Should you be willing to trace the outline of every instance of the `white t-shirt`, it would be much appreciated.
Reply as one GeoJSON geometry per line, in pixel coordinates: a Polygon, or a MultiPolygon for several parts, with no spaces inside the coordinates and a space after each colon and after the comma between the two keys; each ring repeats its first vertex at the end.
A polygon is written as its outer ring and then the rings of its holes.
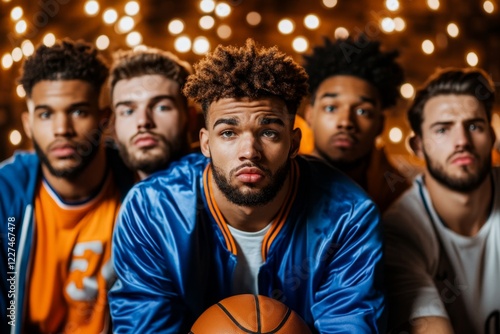
{"type": "Polygon", "coordinates": [[[237,247],[237,263],[233,278],[233,293],[238,294],[250,293],[254,294],[258,294],[258,275],[260,267],[263,263],[262,250],[262,244],[264,237],[271,225],[271,223],[261,230],[256,232],[247,232],[236,229],[228,224],[228,227],[235,240],[237,247]]]}
{"type": "Polygon", "coordinates": [[[386,212],[383,217],[386,237],[386,275],[389,303],[389,326],[396,326],[419,317],[430,316],[441,316],[450,319],[456,333],[500,333],[500,197],[496,189],[500,189],[500,169],[496,168],[492,170],[494,186],[494,195],[491,212],[486,222],[474,237],[466,237],[458,234],[447,228],[435,212],[421,175],[414,181],[413,186],[396,201],[386,212]]]}

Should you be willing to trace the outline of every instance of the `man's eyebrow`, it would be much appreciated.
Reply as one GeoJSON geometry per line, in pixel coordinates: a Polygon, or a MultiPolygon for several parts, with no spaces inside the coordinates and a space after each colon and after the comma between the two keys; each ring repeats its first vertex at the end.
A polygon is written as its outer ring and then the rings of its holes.
{"type": "Polygon", "coordinates": [[[337,93],[325,93],[319,97],[321,98],[319,99],[328,98],[326,97],[334,98],[338,97],[339,94],[337,93]]]}
{"type": "MultiPolygon", "coordinates": [[[[370,103],[375,106],[376,104],[376,99],[369,97],[365,96],[361,96],[360,99],[362,102],[366,102],[370,103]]],[[[323,93],[325,94],[321,95],[320,99],[325,98],[335,98],[339,96],[341,94],[335,93],[323,93]]]]}
{"type": "MultiPolygon", "coordinates": [[[[79,102],[71,104],[65,109],[73,109],[81,107],[89,107],[91,104],[88,102],[79,102]]],[[[45,110],[50,110],[53,108],[49,105],[43,104],[39,104],[41,105],[36,105],[34,109],[35,111],[40,109],[45,110]]]]}
{"type": "Polygon", "coordinates": [[[222,124],[230,125],[235,126],[239,123],[237,119],[233,118],[220,118],[214,122],[213,128],[215,128],[217,125],[222,124]]]}
{"type": "Polygon", "coordinates": [[[262,118],[259,122],[260,125],[263,125],[276,124],[284,127],[285,125],[282,119],[273,117],[272,118],[268,117],[264,117],[266,118],[262,118]]]}
{"type": "MultiPolygon", "coordinates": [[[[171,95],[159,95],[152,97],[151,100],[154,103],[156,103],[161,100],[165,99],[175,102],[175,98],[171,95]]],[[[122,105],[127,106],[129,106],[135,103],[134,101],[128,100],[123,100],[125,101],[120,101],[115,104],[114,107],[117,108],[117,107],[122,105]]]]}

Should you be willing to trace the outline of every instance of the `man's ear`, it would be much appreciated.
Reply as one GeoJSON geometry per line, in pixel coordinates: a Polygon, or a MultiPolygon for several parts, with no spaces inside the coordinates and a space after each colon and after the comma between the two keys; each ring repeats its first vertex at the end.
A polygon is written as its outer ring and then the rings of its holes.
{"type": "Polygon", "coordinates": [[[496,134],[496,133],[493,127],[491,126],[490,125],[491,140],[492,144],[492,148],[495,147],[496,139],[497,141],[496,134]]]}
{"type": "Polygon", "coordinates": [[[301,139],[302,137],[302,133],[301,129],[297,127],[293,130],[292,131],[292,137],[290,151],[290,158],[294,158],[297,156],[300,146],[301,139]]]}
{"type": "Polygon", "coordinates": [[[28,111],[24,111],[23,113],[22,111],[21,118],[22,122],[24,131],[28,138],[31,139],[32,139],[31,125],[30,122],[30,115],[28,111]]]}
{"type": "Polygon", "coordinates": [[[304,118],[307,124],[311,127],[313,115],[313,107],[312,105],[308,103],[305,108],[304,111],[304,118]]]}
{"type": "Polygon", "coordinates": [[[412,135],[410,139],[409,140],[409,145],[412,150],[416,156],[423,159],[424,157],[423,150],[423,146],[422,139],[420,136],[416,135],[412,135]]]}
{"type": "Polygon", "coordinates": [[[200,146],[201,151],[204,156],[208,158],[210,158],[209,136],[208,130],[206,128],[202,128],[199,132],[200,146]]]}
{"type": "Polygon", "coordinates": [[[377,131],[377,136],[381,135],[384,129],[385,121],[385,115],[382,113],[380,116],[379,129],[377,131]]]}

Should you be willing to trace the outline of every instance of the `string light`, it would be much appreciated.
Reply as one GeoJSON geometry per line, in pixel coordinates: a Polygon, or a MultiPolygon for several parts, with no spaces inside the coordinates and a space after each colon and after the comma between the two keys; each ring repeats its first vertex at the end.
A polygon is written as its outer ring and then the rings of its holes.
{"type": "Polygon", "coordinates": [[[282,19],[278,24],[278,30],[283,34],[290,34],[294,31],[295,27],[295,25],[293,21],[289,19],[282,19]]]}
{"type": "Polygon", "coordinates": [[[337,0],[324,0],[322,1],[324,6],[328,8],[332,8],[336,6],[337,4],[337,0]]]}
{"type": "Polygon", "coordinates": [[[479,59],[476,53],[474,52],[468,52],[466,56],[466,60],[469,65],[475,67],[473,66],[477,66],[479,62],[479,59]]]}
{"type": "Polygon", "coordinates": [[[193,52],[198,55],[203,55],[207,53],[210,49],[210,44],[207,38],[203,36],[198,36],[200,37],[195,38],[193,42],[193,52]]]}
{"type": "Polygon", "coordinates": [[[1,59],[2,66],[4,69],[8,69],[12,67],[13,63],[13,61],[12,56],[8,53],[7,53],[2,56],[2,61],[1,59]]]}
{"type": "Polygon", "coordinates": [[[221,18],[229,16],[231,12],[231,7],[227,4],[222,2],[222,3],[217,4],[215,8],[215,14],[221,18]]]}
{"type": "Polygon", "coordinates": [[[96,40],[95,45],[96,43],[96,47],[100,50],[104,50],[108,48],[110,44],[110,40],[108,36],[104,35],[100,35],[96,40]]]}
{"type": "Polygon", "coordinates": [[[447,32],[449,36],[454,38],[458,36],[459,34],[459,30],[458,26],[454,23],[449,23],[447,27],[447,32]]]}
{"type": "Polygon", "coordinates": [[[118,14],[116,10],[114,9],[108,9],[104,11],[103,16],[103,21],[107,24],[111,24],[115,23],[118,18],[118,14]]]}
{"type": "Polygon", "coordinates": [[[388,10],[392,11],[396,11],[398,10],[400,5],[398,0],[386,0],[385,5],[388,10]]]}
{"type": "Polygon", "coordinates": [[[205,13],[211,13],[215,8],[215,1],[211,0],[202,0],[199,6],[201,11],[205,13]]]}
{"type": "Polygon", "coordinates": [[[215,19],[211,16],[208,15],[201,17],[199,21],[199,25],[202,29],[207,30],[212,29],[215,24],[215,19]]]}
{"type": "Polygon", "coordinates": [[[432,54],[434,51],[435,47],[432,41],[428,40],[424,40],[422,43],[422,49],[425,54],[432,54]]]}
{"type": "Polygon", "coordinates": [[[395,30],[399,32],[404,31],[406,27],[406,22],[400,17],[395,17],[393,20],[393,21],[395,25],[395,30]]]}
{"type": "Polygon", "coordinates": [[[308,14],[304,19],[304,24],[306,27],[307,28],[313,30],[318,28],[320,23],[319,19],[316,15],[312,14],[308,14]]]}
{"type": "Polygon", "coordinates": [[[126,4],[124,9],[126,14],[130,16],[133,16],[138,14],[140,10],[140,6],[138,2],[134,1],[130,1],[126,4]]]}
{"type": "Polygon", "coordinates": [[[249,12],[246,17],[247,23],[253,26],[258,26],[256,25],[260,24],[261,20],[262,19],[260,14],[256,12],[249,12]]]}
{"type": "Polygon", "coordinates": [[[133,47],[138,45],[141,44],[143,39],[141,34],[139,32],[135,31],[131,32],[126,36],[126,43],[129,47],[133,47]]]}
{"type": "Polygon", "coordinates": [[[20,144],[22,140],[22,136],[20,132],[18,130],[14,130],[10,132],[9,139],[12,145],[16,146],[20,144]]]}
{"type": "Polygon", "coordinates": [[[52,33],[47,33],[43,38],[43,44],[49,47],[53,46],[55,44],[56,40],[55,35],[52,33]]]}
{"type": "Polygon", "coordinates": [[[438,10],[440,6],[440,4],[439,0],[427,0],[427,4],[430,9],[434,10],[438,10]]]}
{"type": "Polygon", "coordinates": [[[232,29],[227,25],[222,25],[218,27],[217,31],[217,35],[222,39],[229,39],[232,34],[232,29]]]}
{"type": "Polygon", "coordinates": [[[387,17],[381,20],[381,27],[384,31],[389,33],[394,31],[395,29],[395,24],[392,18],[387,17]]]}
{"type": "Polygon", "coordinates": [[[401,95],[405,98],[409,99],[413,97],[415,92],[414,86],[409,83],[405,83],[401,86],[400,91],[401,95]]]}
{"type": "Polygon", "coordinates": [[[118,21],[117,28],[117,32],[120,33],[126,33],[130,31],[134,28],[135,24],[135,22],[133,18],[129,16],[124,16],[118,21]]]}
{"type": "Polygon", "coordinates": [[[17,62],[21,60],[23,56],[23,52],[22,52],[21,48],[17,47],[15,48],[14,48],[11,54],[14,61],[15,62],[17,62]]]}
{"type": "Polygon", "coordinates": [[[181,53],[185,53],[189,51],[191,48],[191,41],[189,37],[185,35],[177,37],[174,43],[175,50],[181,53]]]}
{"type": "Polygon", "coordinates": [[[309,45],[308,41],[305,37],[301,36],[295,37],[292,43],[292,46],[295,51],[299,53],[303,53],[304,52],[308,49],[309,45]]]}
{"type": "Polygon", "coordinates": [[[25,20],[20,20],[16,23],[15,27],[15,31],[19,34],[23,34],[27,29],[27,24],[25,20]]]}
{"type": "Polygon", "coordinates": [[[16,21],[20,19],[23,15],[23,9],[19,6],[15,6],[11,11],[10,16],[13,21],[16,21]]]}
{"type": "Polygon", "coordinates": [[[403,136],[403,134],[402,130],[398,127],[393,127],[389,132],[389,139],[394,143],[398,143],[402,140],[403,136]]]}
{"type": "Polygon", "coordinates": [[[495,8],[494,3],[490,1],[485,1],[483,4],[483,8],[486,13],[490,14],[494,12],[495,8]]]}
{"type": "Polygon", "coordinates": [[[349,32],[346,28],[342,27],[339,27],[335,29],[334,33],[334,37],[337,39],[345,39],[349,37],[349,32]]]}
{"type": "Polygon", "coordinates": [[[98,14],[100,7],[98,2],[96,1],[90,0],[92,1],[87,1],[84,6],[84,10],[86,14],[90,16],[94,16],[98,14]]]}
{"type": "Polygon", "coordinates": [[[183,21],[179,19],[173,19],[169,24],[168,26],[168,30],[172,35],[176,35],[182,33],[184,29],[185,26],[183,21]]]}
{"type": "Polygon", "coordinates": [[[21,47],[22,53],[27,57],[31,56],[34,52],[34,48],[35,49],[33,44],[30,40],[26,40],[22,42],[21,47]]]}
{"type": "Polygon", "coordinates": [[[26,95],[26,93],[22,85],[20,84],[16,86],[16,94],[19,96],[17,97],[24,98],[26,95]]]}

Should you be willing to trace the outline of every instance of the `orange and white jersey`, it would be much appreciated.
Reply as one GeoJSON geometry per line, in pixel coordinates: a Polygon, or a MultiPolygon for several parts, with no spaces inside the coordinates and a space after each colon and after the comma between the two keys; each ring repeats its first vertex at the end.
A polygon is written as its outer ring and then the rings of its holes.
{"type": "Polygon", "coordinates": [[[120,195],[110,173],[98,194],[83,203],[69,204],[62,202],[45,181],[40,184],[36,192],[35,203],[35,221],[36,227],[35,248],[28,286],[28,299],[29,309],[26,329],[50,333],[100,333],[109,331],[109,315],[107,297],[107,291],[114,277],[110,256],[111,252],[111,241],[114,223],[120,207],[120,195]]]}

